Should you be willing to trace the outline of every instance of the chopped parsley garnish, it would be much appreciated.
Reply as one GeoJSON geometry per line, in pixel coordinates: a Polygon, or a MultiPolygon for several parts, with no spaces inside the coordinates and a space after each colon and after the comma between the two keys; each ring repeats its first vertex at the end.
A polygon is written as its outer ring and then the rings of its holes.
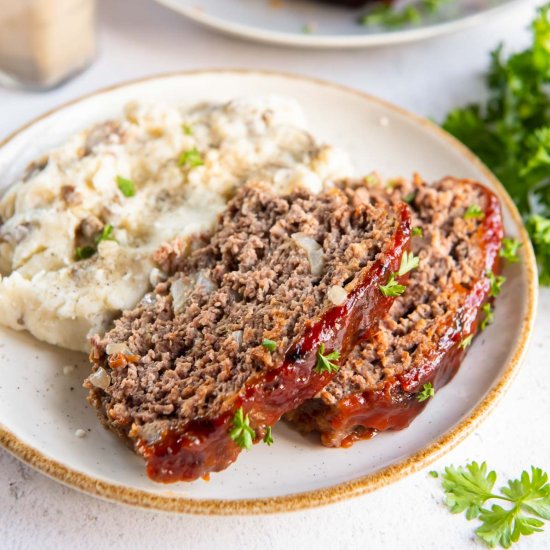
{"type": "Polygon", "coordinates": [[[411,192],[403,197],[403,201],[408,204],[411,204],[414,200],[416,196],[416,192],[411,192]]]}
{"type": "Polygon", "coordinates": [[[435,393],[435,391],[431,383],[429,382],[425,384],[424,383],[422,391],[417,394],[417,399],[420,403],[432,397],[434,397],[435,393]]]}
{"type": "Polygon", "coordinates": [[[200,152],[194,147],[193,149],[186,151],[182,152],[179,157],[178,162],[178,166],[197,167],[203,165],[204,163],[200,152]]]}
{"type": "Polygon", "coordinates": [[[378,26],[390,28],[416,24],[438,11],[442,5],[450,0],[421,0],[416,3],[407,5],[399,9],[391,5],[383,3],[375,6],[359,19],[359,24],[367,26],[378,26]]]}
{"type": "Polygon", "coordinates": [[[415,257],[413,252],[408,252],[406,250],[401,258],[400,267],[396,275],[400,277],[411,271],[419,266],[419,257],[415,257]]]}
{"type": "Polygon", "coordinates": [[[263,442],[267,444],[269,446],[271,446],[274,442],[272,435],[272,427],[270,426],[266,426],[265,434],[263,440],[263,442]]]}
{"type": "Polygon", "coordinates": [[[77,247],[75,250],[75,259],[78,261],[88,259],[93,256],[96,252],[96,251],[95,247],[89,245],[81,247],[77,247]]]}
{"type": "Polygon", "coordinates": [[[380,285],[379,288],[382,293],[385,297],[396,297],[402,295],[405,291],[407,286],[399,284],[396,280],[396,274],[392,273],[389,278],[388,282],[384,285],[380,285]]]}
{"type": "Polygon", "coordinates": [[[318,349],[317,354],[317,359],[315,368],[315,372],[320,373],[327,372],[331,374],[338,372],[339,366],[332,361],[338,361],[340,357],[340,352],[336,350],[325,356],[325,347],[324,343],[321,343],[318,349]]]}
{"type": "Polygon", "coordinates": [[[415,237],[422,237],[423,235],[423,231],[422,227],[418,226],[416,226],[412,228],[412,236],[415,237]]]}
{"type": "Polygon", "coordinates": [[[550,3],[538,8],[532,27],[532,42],[525,50],[509,55],[504,55],[504,48],[501,44],[492,52],[486,82],[488,89],[487,100],[454,110],[448,114],[442,126],[466,145],[491,169],[506,188],[522,215],[534,246],[538,264],[541,284],[550,286],[550,188],[549,184],[550,152],[550,3]]]}
{"type": "Polygon", "coordinates": [[[482,331],[486,329],[493,321],[494,316],[493,313],[491,304],[487,301],[482,308],[483,314],[484,312],[484,317],[481,323],[481,329],[482,331]]]}
{"type": "Polygon", "coordinates": [[[398,271],[390,274],[388,281],[385,285],[379,285],[379,289],[385,297],[396,297],[401,295],[406,291],[406,286],[398,283],[395,277],[400,277],[411,271],[419,266],[419,258],[414,256],[414,253],[405,251],[401,258],[400,266],[398,271]]]}
{"type": "Polygon", "coordinates": [[[253,441],[256,435],[254,429],[250,426],[249,415],[244,413],[242,406],[236,411],[233,420],[233,427],[230,432],[230,437],[240,448],[249,450],[253,446],[253,441]]]}
{"type": "Polygon", "coordinates": [[[262,344],[262,346],[270,352],[274,352],[275,351],[277,347],[277,343],[275,341],[268,339],[263,339],[262,344]]]}
{"type": "Polygon", "coordinates": [[[500,293],[502,289],[502,286],[506,280],[506,277],[502,276],[498,276],[494,274],[491,270],[488,270],[487,275],[489,279],[490,284],[490,288],[489,297],[497,297],[500,293]]]}
{"type": "Polygon", "coordinates": [[[397,27],[420,22],[422,17],[419,9],[415,6],[409,5],[400,10],[395,9],[394,7],[388,4],[382,4],[373,8],[366,14],[360,17],[359,21],[361,25],[368,26],[397,27]]]}
{"type": "Polygon", "coordinates": [[[430,477],[437,478],[439,477],[438,471],[432,470],[428,472],[428,475],[430,475],[430,477]]]}
{"type": "Polygon", "coordinates": [[[482,219],[486,216],[485,215],[483,211],[480,207],[479,205],[473,204],[475,205],[470,205],[467,209],[464,215],[464,219],[482,219]]]}
{"type": "Polygon", "coordinates": [[[480,465],[475,461],[463,467],[448,466],[442,476],[442,486],[445,492],[445,503],[453,514],[465,512],[467,520],[478,519],[482,522],[475,532],[478,537],[491,547],[498,545],[504,548],[508,548],[519,539],[521,535],[530,535],[542,531],[545,520],[550,520],[550,485],[548,481],[548,474],[541,469],[531,466],[531,472],[523,471],[519,479],[508,480],[507,485],[501,487],[498,493],[493,490],[498,476],[495,471],[489,471],[485,462],[480,465]],[[495,504],[494,501],[498,501],[504,505],[495,504]],[[487,505],[492,501],[492,506],[487,505]]]}
{"type": "Polygon", "coordinates": [[[375,173],[371,173],[364,177],[364,179],[365,183],[369,186],[376,186],[380,184],[380,180],[379,176],[375,173]]]}
{"type": "Polygon", "coordinates": [[[503,258],[510,263],[517,263],[519,260],[519,248],[523,245],[516,239],[504,237],[502,241],[502,246],[499,255],[503,258]]]}
{"type": "Polygon", "coordinates": [[[472,344],[473,336],[473,334],[471,334],[461,340],[458,346],[459,348],[464,350],[472,344]]]}
{"type": "Polygon", "coordinates": [[[110,240],[115,241],[117,240],[112,235],[114,227],[110,224],[106,224],[103,228],[101,232],[95,237],[95,243],[98,244],[102,241],[110,240]]]}
{"type": "Polygon", "coordinates": [[[187,124],[183,124],[182,127],[183,133],[188,136],[194,135],[193,134],[193,130],[191,126],[187,124]]]}
{"type": "Polygon", "coordinates": [[[116,179],[117,185],[122,194],[126,197],[133,197],[135,194],[135,186],[134,182],[121,176],[117,176],[116,179]]]}

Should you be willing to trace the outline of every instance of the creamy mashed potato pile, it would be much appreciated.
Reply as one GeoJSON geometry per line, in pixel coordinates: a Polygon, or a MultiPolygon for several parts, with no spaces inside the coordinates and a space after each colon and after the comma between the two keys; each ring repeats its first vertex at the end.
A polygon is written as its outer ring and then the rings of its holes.
{"type": "Polygon", "coordinates": [[[155,272],[151,255],[163,242],[209,228],[237,187],[251,180],[268,180],[282,193],[301,186],[317,192],[327,181],[351,175],[347,155],[329,146],[319,145],[305,129],[304,117],[298,104],[290,99],[274,98],[238,100],[222,105],[201,105],[187,111],[160,105],[128,104],[123,118],[100,124],[78,135],[31,166],[21,180],[11,187],[0,201],[0,323],[15,329],[26,329],[39,339],[68,348],[87,351],[89,335],[104,332],[122,310],[134,307],[154,282],[155,272]]]}

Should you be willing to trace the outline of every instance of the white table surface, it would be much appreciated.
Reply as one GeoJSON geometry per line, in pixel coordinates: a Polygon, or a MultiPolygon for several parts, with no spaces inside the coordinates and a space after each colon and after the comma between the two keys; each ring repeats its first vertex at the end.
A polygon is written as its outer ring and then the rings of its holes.
{"type": "MultiPolygon", "coordinates": [[[[207,67],[245,67],[289,71],[329,79],[373,93],[423,115],[439,120],[449,109],[480,97],[484,89],[481,75],[488,62],[487,52],[505,36],[507,45],[516,49],[528,43],[526,28],[534,13],[534,5],[531,1],[484,25],[458,34],[411,45],[377,49],[338,52],[283,49],[226,38],[199,27],[148,0],[104,0],[100,2],[99,33],[99,55],[93,67],[60,89],[42,95],[0,89],[0,139],[43,111],[96,88],[129,79],[158,72],[207,67]]],[[[345,549],[443,549],[484,548],[473,536],[475,523],[449,513],[443,504],[439,483],[422,471],[372,494],[315,510],[280,515],[253,517],[211,517],[179,516],[136,510],[101,501],[67,488],[30,469],[0,449],[0,549],[94,548],[175,549],[223,548],[228,549],[323,548],[345,549]]],[[[525,364],[511,389],[494,412],[475,433],[433,466],[439,471],[449,464],[460,465],[471,459],[487,460],[502,482],[533,464],[550,468],[550,442],[548,424],[550,417],[550,289],[541,292],[536,328],[525,364]]],[[[518,548],[550,548],[550,526],[545,533],[525,538],[518,548]]]]}

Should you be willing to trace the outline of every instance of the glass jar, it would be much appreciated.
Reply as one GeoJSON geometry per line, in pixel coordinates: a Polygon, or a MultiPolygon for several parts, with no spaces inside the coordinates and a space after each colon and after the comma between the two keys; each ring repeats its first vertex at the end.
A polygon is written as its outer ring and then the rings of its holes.
{"type": "Polygon", "coordinates": [[[85,68],[93,59],[95,52],[95,0],[0,0],[0,83],[38,89],[48,89],[56,86],[85,68]]]}

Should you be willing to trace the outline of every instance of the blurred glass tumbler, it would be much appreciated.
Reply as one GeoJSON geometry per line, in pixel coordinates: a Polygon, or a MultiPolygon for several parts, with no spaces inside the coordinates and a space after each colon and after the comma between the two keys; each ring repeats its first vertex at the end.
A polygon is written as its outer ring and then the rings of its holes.
{"type": "Polygon", "coordinates": [[[0,83],[36,89],[48,89],[56,86],[79,72],[89,65],[95,55],[95,0],[0,0],[0,83]]]}

